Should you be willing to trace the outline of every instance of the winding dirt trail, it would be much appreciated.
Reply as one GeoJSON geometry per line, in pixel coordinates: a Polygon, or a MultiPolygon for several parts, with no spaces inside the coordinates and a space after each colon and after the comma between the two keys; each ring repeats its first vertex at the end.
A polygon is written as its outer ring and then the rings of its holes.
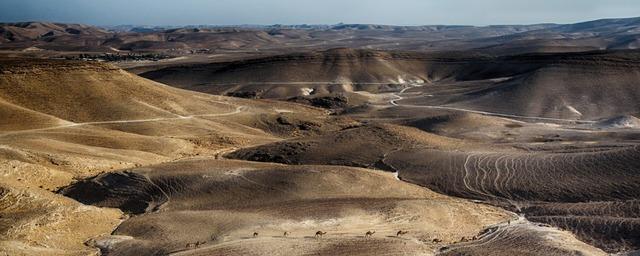
{"type": "Polygon", "coordinates": [[[514,213],[515,217],[516,215],[518,220],[499,223],[488,227],[481,235],[477,237],[477,240],[451,245],[440,251],[439,253],[442,254],[457,250],[464,248],[470,248],[482,246],[488,244],[497,239],[506,232],[507,229],[513,226],[538,226],[526,220],[526,218],[519,216],[514,213]]]}
{"type": "Polygon", "coordinates": [[[243,112],[248,108],[245,106],[237,106],[234,111],[229,112],[225,113],[205,114],[201,114],[185,116],[181,116],[176,114],[173,114],[177,116],[175,117],[159,118],[143,119],[123,120],[105,121],[90,122],[76,123],[68,122],[68,124],[57,126],[41,128],[13,131],[2,133],[1,132],[0,137],[19,134],[51,130],[74,127],[77,127],[91,125],[114,124],[136,123],[153,122],[163,121],[180,120],[190,119],[200,117],[207,117],[228,116],[237,114],[243,112]]]}
{"type": "Polygon", "coordinates": [[[454,107],[440,106],[417,105],[409,104],[399,104],[398,101],[406,99],[400,95],[404,94],[407,90],[420,86],[411,85],[403,89],[397,93],[392,94],[395,99],[390,100],[389,103],[393,106],[402,107],[419,108],[436,109],[457,111],[499,117],[521,119],[525,119],[539,121],[546,121],[567,122],[579,124],[590,124],[597,123],[594,121],[589,121],[570,119],[553,118],[539,117],[525,116],[509,114],[498,113],[482,111],[459,108],[454,107]]]}
{"type": "Polygon", "coordinates": [[[562,248],[567,251],[580,251],[585,252],[589,255],[606,255],[601,251],[575,239],[572,234],[553,227],[528,221],[524,216],[517,216],[517,219],[490,226],[486,229],[474,240],[456,243],[442,248],[436,255],[459,255],[473,252],[478,253],[484,252],[498,248],[504,248],[511,245],[518,244],[531,251],[535,251],[543,256],[545,253],[558,254],[557,250],[562,248]],[[541,251],[543,245],[550,246],[545,251],[541,251]],[[533,237],[539,240],[529,240],[533,237]]]}

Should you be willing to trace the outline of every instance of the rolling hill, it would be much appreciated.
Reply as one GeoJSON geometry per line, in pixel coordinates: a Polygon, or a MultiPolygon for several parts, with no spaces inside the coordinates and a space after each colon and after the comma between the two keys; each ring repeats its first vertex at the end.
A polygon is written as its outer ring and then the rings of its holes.
{"type": "Polygon", "coordinates": [[[0,255],[490,255],[632,255],[640,249],[640,86],[639,18],[609,19],[570,24],[475,26],[393,26],[373,24],[149,27],[121,26],[109,28],[45,22],[0,23],[0,255]]]}
{"type": "Polygon", "coordinates": [[[152,52],[168,54],[182,54],[199,53],[210,54],[235,52],[239,51],[251,54],[257,50],[272,53],[278,53],[316,49],[327,49],[339,47],[370,49],[425,51],[472,50],[502,55],[538,52],[570,52],[609,49],[637,49],[640,32],[637,18],[607,19],[570,24],[496,25],[488,26],[449,26],[445,25],[399,26],[368,24],[240,26],[231,26],[225,27],[204,25],[183,27],[154,27],[118,26],[104,29],[86,25],[36,22],[0,23],[0,49],[36,51],[43,49],[51,51],[96,52],[124,53],[129,52],[152,52]]]}
{"type": "Polygon", "coordinates": [[[335,134],[290,140],[243,149],[227,154],[228,157],[254,161],[281,162],[291,164],[320,164],[358,166],[396,172],[400,179],[449,195],[488,201],[519,213],[533,221],[548,223],[575,232],[582,241],[586,241],[608,251],[633,250],[638,249],[638,219],[635,213],[635,201],[638,197],[638,148],[636,144],[623,144],[564,142],[543,144],[487,145],[456,140],[429,134],[414,129],[389,126],[375,127],[364,126],[340,131],[335,134]],[[332,145],[329,150],[321,145],[332,145]]]}
{"type": "MultiPolygon", "coordinates": [[[[422,253],[432,251],[440,247],[440,243],[456,243],[463,237],[471,238],[488,225],[509,220],[512,216],[498,209],[436,194],[426,189],[395,180],[391,175],[369,170],[334,166],[292,166],[235,161],[189,160],[105,174],[64,188],[63,193],[91,205],[117,207],[124,211],[149,212],[129,218],[110,236],[97,238],[94,242],[109,254],[140,254],[145,255],[175,253],[182,255],[238,254],[249,255],[332,254],[365,255],[384,251],[383,255],[397,255],[422,253]],[[322,239],[313,237],[317,229],[327,232],[322,239]],[[189,248],[184,245],[197,242],[205,243],[199,248],[189,248]],[[366,239],[362,237],[367,230],[373,230],[377,233],[366,239]],[[397,238],[396,230],[409,230],[408,234],[397,238]],[[291,235],[282,236],[285,231],[291,235]]],[[[554,235],[566,240],[566,245],[558,246],[546,241],[532,242],[541,248],[546,248],[556,256],[575,245],[574,250],[593,255],[601,255],[601,251],[576,241],[570,234],[555,232],[554,235]]]]}
{"type": "Polygon", "coordinates": [[[640,112],[639,99],[640,89],[635,83],[639,78],[640,56],[637,51],[604,51],[556,54],[531,54],[508,56],[488,56],[471,53],[427,53],[360,50],[339,48],[326,51],[292,54],[234,62],[170,67],[144,73],[142,76],[181,88],[214,94],[261,98],[286,99],[297,97],[306,97],[310,98],[341,95],[356,101],[375,101],[386,94],[404,92],[412,97],[401,96],[396,105],[408,107],[437,106],[512,115],[561,119],[592,120],[611,117],[623,114],[633,115],[640,112]]]}
{"type": "Polygon", "coordinates": [[[54,255],[84,255],[96,252],[83,244],[88,238],[109,233],[119,224],[122,214],[119,210],[89,207],[53,192],[77,180],[117,169],[171,161],[187,157],[206,156],[214,158],[223,152],[238,147],[276,141],[288,137],[322,133],[351,125],[352,121],[341,118],[329,117],[325,111],[291,103],[244,100],[185,91],[144,79],[107,64],[55,60],[3,59],[0,66],[0,172],[3,178],[0,184],[0,252],[12,255],[45,254],[54,255]]]}

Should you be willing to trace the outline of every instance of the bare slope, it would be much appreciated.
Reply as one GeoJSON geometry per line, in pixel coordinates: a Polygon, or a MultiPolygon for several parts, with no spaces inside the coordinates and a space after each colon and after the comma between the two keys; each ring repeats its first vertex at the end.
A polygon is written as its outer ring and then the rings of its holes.
{"type": "Polygon", "coordinates": [[[619,114],[630,114],[638,112],[640,108],[638,101],[640,97],[640,90],[636,83],[640,76],[640,66],[625,62],[611,63],[594,61],[586,64],[554,64],[520,76],[508,81],[496,84],[494,88],[465,95],[465,99],[450,105],[486,111],[519,115],[590,120],[608,117],[619,114]]]}
{"type": "Polygon", "coordinates": [[[107,34],[107,31],[94,27],[86,25],[78,24],[52,23],[44,22],[18,22],[16,23],[0,23],[1,42],[27,41],[31,40],[51,38],[58,36],[69,35],[80,35],[99,36],[107,34]]]}
{"type": "Polygon", "coordinates": [[[305,95],[303,88],[319,93],[323,93],[357,90],[378,90],[379,85],[356,85],[352,88],[343,87],[342,84],[375,83],[400,83],[404,81],[422,81],[427,79],[425,63],[414,58],[412,54],[390,53],[378,51],[339,48],[326,51],[292,54],[227,63],[172,67],[155,71],[147,72],[142,76],[183,88],[217,94],[223,94],[231,92],[259,91],[258,96],[270,98],[279,98],[305,95]]]}
{"type": "Polygon", "coordinates": [[[185,155],[201,153],[235,145],[277,140],[282,137],[321,133],[327,130],[338,129],[341,121],[333,122],[324,111],[296,104],[264,101],[254,101],[202,94],[177,89],[141,78],[106,64],[80,62],[12,59],[2,61],[0,78],[1,126],[0,140],[5,145],[1,152],[9,159],[30,163],[51,161],[55,168],[60,168],[80,174],[79,169],[89,169],[102,165],[95,162],[77,160],[87,156],[99,161],[111,161],[133,164],[143,159],[164,159],[185,155]],[[101,149],[108,150],[111,157],[100,157],[101,149]],[[66,148],[63,153],[58,148],[66,148]]]}
{"type": "Polygon", "coordinates": [[[640,169],[638,147],[634,144],[617,144],[597,143],[587,144],[558,142],[543,146],[490,146],[465,142],[429,134],[414,129],[386,126],[366,126],[344,130],[335,134],[287,141],[247,148],[228,154],[229,157],[258,161],[267,161],[300,164],[317,164],[350,165],[396,171],[402,180],[425,186],[445,194],[490,201],[526,215],[529,219],[552,224],[575,232],[580,239],[612,252],[637,249],[639,245],[637,218],[634,214],[635,208],[615,208],[621,210],[617,215],[611,215],[608,206],[629,203],[639,197],[640,169]],[[575,209],[576,213],[545,213],[546,203],[556,203],[558,208],[575,209]],[[604,202],[580,210],[572,203],[604,202]],[[540,203],[535,214],[531,210],[535,203],[540,203]]]}
{"type": "Polygon", "coordinates": [[[469,145],[465,142],[422,132],[418,129],[392,125],[372,125],[368,126],[362,126],[345,129],[338,132],[321,136],[302,138],[237,150],[227,155],[227,157],[254,161],[276,162],[291,164],[326,164],[378,168],[390,171],[394,170],[392,166],[385,165],[384,160],[388,154],[401,149],[419,147],[454,149],[469,145]]]}
{"type": "Polygon", "coordinates": [[[397,103],[402,106],[441,106],[513,115],[554,118],[593,120],[625,114],[634,114],[640,111],[639,101],[640,89],[635,83],[640,77],[640,56],[638,51],[609,51],[578,53],[536,54],[496,57],[467,53],[419,53],[342,49],[283,55],[235,62],[171,67],[145,73],[143,76],[178,87],[207,93],[254,98],[288,99],[293,97],[312,98],[328,96],[346,96],[347,101],[375,101],[377,96],[401,91],[407,84],[421,87],[408,90],[397,103]]]}
{"type": "Polygon", "coordinates": [[[439,255],[504,255],[504,256],[517,255],[608,255],[602,251],[588,245],[575,239],[574,235],[567,231],[562,231],[554,229],[544,224],[538,224],[529,222],[523,218],[517,219],[519,220],[492,226],[479,235],[477,240],[467,241],[441,248],[439,255]]]}
{"type": "Polygon", "coordinates": [[[551,24],[472,26],[452,26],[442,25],[420,26],[398,26],[367,24],[307,25],[241,26],[222,27],[201,25],[197,27],[174,28],[117,26],[108,31],[86,25],[37,22],[0,23],[0,48],[33,51],[44,49],[55,51],[102,51],[113,52],[132,51],[136,52],[145,51],[161,52],[174,54],[197,53],[242,52],[252,55],[256,50],[268,52],[289,52],[302,49],[323,49],[339,47],[348,47],[368,49],[438,51],[455,49],[460,50],[476,50],[495,53],[558,52],[606,49],[635,49],[639,46],[638,18],[598,20],[573,24],[551,24]]]}
{"type": "Polygon", "coordinates": [[[86,62],[22,59],[18,60],[2,60],[0,79],[0,174],[3,178],[0,190],[0,254],[19,255],[85,255],[96,251],[83,244],[88,238],[110,232],[118,224],[121,214],[118,210],[89,207],[51,193],[77,179],[116,169],[164,162],[187,157],[200,156],[216,157],[222,153],[242,146],[277,141],[284,137],[318,134],[338,129],[352,122],[329,117],[325,111],[292,103],[247,100],[201,94],[177,89],[141,78],[109,65],[86,62]]]}
{"type": "Polygon", "coordinates": [[[233,161],[189,160],[101,175],[66,188],[63,193],[85,203],[101,206],[117,207],[127,212],[148,213],[128,219],[110,236],[95,240],[97,244],[105,244],[121,236],[129,238],[104,249],[111,255],[150,254],[183,251],[183,253],[226,255],[232,254],[255,255],[320,254],[363,255],[376,251],[387,251],[388,255],[417,254],[429,254],[441,245],[431,242],[436,238],[450,244],[464,236],[471,237],[485,226],[512,218],[507,213],[496,208],[471,203],[436,194],[426,189],[395,180],[391,175],[358,168],[315,166],[291,166],[233,161]],[[186,248],[186,243],[207,242],[200,249],[186,248]],[[370,240],[362,237],[368,229],[377,232],[370,240]],[[313,239],[317,230],[328,232],[322,239],[313,239]],[[397,230],[409,230],[405,236],[396,237],[397,230]],[[284,231],[290,232],[289,237],[283,237],[284,231]],[[251,237],[254,232],[260,233],[256,238],[251,237]]]}
{"type": "Polygon", "coordinates": [[[54,116],[71,122],[92,122],[158,118],[173,118],[195,114],[231,112],[234,108],[225,103],[215,102],[210,99],[196,98],[193,94],[143,79],[109,65],[99,64],[87,64],[63,61],[32,61],[24,59],[11,59],[2,61],[2,68],[3,74],[0,81],[0,97],[9,104],[54,116]]]}
{"type": "Polygon", "coordinates": [[[109,48],[100,46],[101,42],[112,35],[108,31],[92,26],[80,24],[72,24],[41,22],[20,22],[16,23],[0,23],[0,48],[4,50],[12,50],[21,52],[24,54],[38,53],[44,50],[59,51],[110,51],[109,48]]]}

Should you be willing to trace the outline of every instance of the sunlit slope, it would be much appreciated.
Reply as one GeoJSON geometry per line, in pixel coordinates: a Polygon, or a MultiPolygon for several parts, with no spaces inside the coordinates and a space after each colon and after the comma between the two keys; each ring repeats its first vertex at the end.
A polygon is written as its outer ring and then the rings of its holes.
{"type": "Polygon", "coordinates": [[[485,226],[512,218],[509,214],[497,208],[479,205],[440,195],[423,188],[395,180],[391,175],[364,169],[321,166],[293,166],[235,161],[189,160],[101,175],[66,188],[63,193],[85,203],[100,206],[117,207],[128,212],[148,214],[136,216],[126,221],[114,232],[114,236],[97,239],[95,244],[104,244],[108,241],[117,241],[118,236],[125,236],[124,240],[111,246],[108,251],[116,255],[138,253],[146,255],[182,251],[186,254],[192,253],[257,255],[266,253],[273,255],[326,253],[335,254],[365,255],[376,250],[388,250],[388,256],[431,252],[438,247],[432,240],[437,238],[446,243],[454,242],[464,236],[471,237],[485,226]],[[186,243],[207,242],[198,250],[189,251],[186,243]],[[362,237],[367,230],[377,231],[370,241],[362,237]],[[327,233],[322,240],[313,238],[318,229],[327,233]],[[396,238],[397,230],[409,230],[408,234],[396,238]],[[284,231],[290,232],[289,237],[283,237],[284,231]],[[260,233],[256,238],[251,238],[254,232],[260,233]]]}
{"type": "Polygon", "coordinates": [[[1,251],[11,255],[85,255],[96,251],[83,243],[93,236],[109,233],[119,224],[120,211],[90,207],[52,193],[75,180],[123,168],[154,164],[189,157],[205,156],[215,158],[227,151],[244,146],[277,141],[287,137],[322,133],[337,129],[354,121],[331,117],[323,110],[290,103],[248,100],[202,94],[173,88],[138,77],[107,64],[50,60],[10,59],[1,61],[0,88],[0,171],[3,181],[0,185],[0,235],[1,251]]]}
{"type": "Polygon", "coordinates": [[[83,63],[56,61],[6,60],[2,63],[4,74],[0,75],[0,97],[9,104],[54,116],[72,122],[88,122],[145,119],[156,118],[174,118],[182,116],[207,113],[219,113],[234,111],[233,107],[221,102],[216,102],[209,98],[198,97],[188,92],[182,91],[141,78],[106,64],[83,63]]]}

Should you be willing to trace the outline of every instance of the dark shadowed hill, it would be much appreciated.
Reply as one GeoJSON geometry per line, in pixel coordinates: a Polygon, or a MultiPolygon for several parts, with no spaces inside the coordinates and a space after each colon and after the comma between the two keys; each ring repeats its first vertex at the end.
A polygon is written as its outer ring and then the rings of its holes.
{"type": "Polygon", "coordinates": [[[251,83],[276,83],[280,82],[284,84],[293,82],[300,83],[308,82],[317,83],[398,83],[400,78],[406,81],[426,79],[428,62],[423,61],[428,55],[417,53],[397,53],[367,50],[360,50],[345,48],[337,48],[332,50],[303,53],[299,53],[233,62],[190,66],[172,67],[146,73],[142,75],[158,81],[163,81],[183,87],[223,84],[232,83],[236,84],[251,83]]]}
{"type": "MultiPolygon", "coordinates": [[[[637,235],[640,227],[637,214],[640,176],[640,152],[636,144],[624,144],[610,145],[598,143],[549,143],[539,147],[534,144],[517,146],[499,145],[490,146],[438,136],[414,129],[386,125],[382,126],[366,126],[343,130],[329,135],[290,140],[243,149],[230,153],[228,157],[254,161],[280,162],[291,164],[315,164],[346,165],[373,168],[396,172],[400,179],[427,187],[443,193],[472,199],[487,200],[506,207],[537,222],[547,223],[573,231],[580,239],[608,251],[634,250],[640,248],[640,239],[637,235]]],[[[515,236],[529,236],[511,229],[515,236]]]]}
{"type": "Polygon", "coordinates": [[[141,74],[145,77],[181,88],[216,94],[245,97],[285,99],[308,96],[316,97],[346,93],[355,99],[364,95],[360,91],[372,93],[398,92],[407,85],[416,87],[406,92],[410,97],[399,95],[403,100],[396,101],[401,106],[442,106],[523,116],[591,120],[640,112],[640,87],[636,84],[640,77],[640,51],[601,51],[578,53],[548,54],[529,54],[497,57],[464,52],[428,53],[364,50],[339,48],[331,50],[292,54],[224,63],[170,67],[141,74]]]}
{"type": "Polygon", "coordinates": [[[487,73],[494,72],[495,78],[503,75],[503,79],[493,81],[488,85],[474,87],[472,85],[458,86],[454,83],[448,83],[447,89],[426,87],[415,90],[424,92],[428,97],[420,96],[400,102],[400,104],[431,105],[443,105],[490,112],[526,116],[592,120],[626,114],[634,114],[640,111],[639,99],[640,95],[640,88],[637,83],[640,78],[640,56],[636,50],[631,52],[613,52],[609,53],[597,52],[590,54],[578,54],[523,56],[501,59],[483,66],[488,67],[495,63],[501,65],[500,70],[509,67],[521,69],[525,72],[516,71],[507,73],[495,68],[478,73],[469,68],[460,73],[463,80],[488,78],[487,73]],[[465,91],[452,94],[450,91],[457,88],[465,91]]]}

